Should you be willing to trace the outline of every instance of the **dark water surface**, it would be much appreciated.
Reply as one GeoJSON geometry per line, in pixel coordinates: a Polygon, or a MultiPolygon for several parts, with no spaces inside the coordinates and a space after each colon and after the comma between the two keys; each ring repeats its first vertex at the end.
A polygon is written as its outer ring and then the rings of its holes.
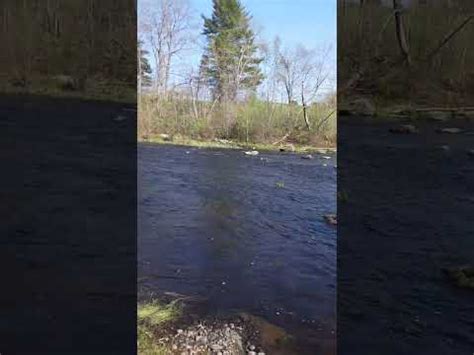
{"type": "Polygon", "coordinates": [[[325,214],[336,212],[336,158],[333,154],[329,160],[318,154],[313,160],[305,160],[294,154],[265,153],[250,157],[237,150],[217,150],[170,146],[140,145],[138,151],[138,276],[142,286],[155,293],[171,292],[202,297],[209,313],[244,311],[261,316],[273,323],[281,326],[304,342],[334,341],[336,291],[336,229],[326,224],[323,218],[325,214]]]}

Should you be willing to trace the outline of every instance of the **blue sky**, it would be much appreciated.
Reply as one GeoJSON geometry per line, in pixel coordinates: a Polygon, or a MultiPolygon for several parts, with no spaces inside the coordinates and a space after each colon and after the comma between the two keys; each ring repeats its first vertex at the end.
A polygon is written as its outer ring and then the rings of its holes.
{"type": "MultiPolygon", "coordinates": [[[[325,47],[331,46],[328,65],[333,73],[332,84],[324,90],[333,90],[335,86],[337,30],[336,31],[337,0],[240,0],[244,6],[253,18],[252,25],[259,39],[271,44],[275,36],[279,36],[283,47],[294,47],[301,44],[310,49],[325,47]]],[[[212,0],[187,0],[193,12],[193,16],[199,26],[196,30],[201,32],[202,24],[201,14],[210,17],[212,13],[212,0]]],[[[192,51],[184,55],[182,59],[187,63],[198,64],[201,56],[200,51],[192,51]]],[[[139,6],[152,3],[157,0],[138,0],[139,6]]]]}
{"type": "MultiPolygon", "coordinates": [[[[334,44],[334,53],[337,39],[336,34],[336,0],[241,0],[243,4],[253,17],[254,23],[257,30],[261,29],[261,34],[264,39],[271,40],[277,35],[281,38],[283,43],[294,45],[298,43],[302,43],[309,47],[314,47],[323,44],[334,44]]],[[[209,16],[212,11],[212,0],[190,0],[192,7],[198,12],[209,16]]]]}

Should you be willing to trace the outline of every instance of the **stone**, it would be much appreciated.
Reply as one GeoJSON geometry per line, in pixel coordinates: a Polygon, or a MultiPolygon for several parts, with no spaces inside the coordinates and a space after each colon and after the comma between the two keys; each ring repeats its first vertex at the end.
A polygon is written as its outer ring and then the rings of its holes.
{"type": "Polygon", "coordinates": [[[455,285],[462,288],[474,289],[474,267],[470,266],[463,266],[461,267],[449,268],[443,270],[448,276],[455,285]]]}
{"type": "Polygon", "coordinates": [[[452,112],[450,111],[430,111],[432,112],[427,112],[423,114],[422,113],[422,117],[425,117],[432,121],[441,122],[448,121],[452,116],[452,112]]]}
{"type": "Polygon", "coordinates": [[[417,128],[413,125],[409,124],[404,124],[406,125],[401,125],[397,127],[390,128],[389,130],[391,133],[406,134],[411,134],[416,133],[418,132],[417,128]]]}
{"type": "Polygon", "coordinates": [[[217,344],[212,344],[210,347],[212,351],[218,352],[222,350],[224,348],[221,345],[217,344]]]}
{"type": "Polygon", "coordinates": [[[127,117],[120,115],[119,115],[113,119],[117,122],[120,122],[126,120],[127,118],[127,117]]]}
{"type": "Polygon", "coordinates": [[[468,156],[473,157],[474,157],[474,149],[471,149],[467,151],[468,156]]]}
{"type": "Polygon", "coordinates": [[[440,133],[457,134],[463,132],[463,130],[459,128],[452,127],[450,128],[443,128],[437,129],[437,132],[440,133]]]}
{"type": "Polygon", "coordinates": [[[165,141],[170,141],[172,140],[170,135],[166,134],[160,134],[159,136],[165,141]]]}
{"type": "Polygon", "coordinates": [[[259,154],[259,152],[255,150],[251,150],[253,151],[245,151],[244,154],[251,156],[255,156],[259,154]]]}
{"type": "Polygon", "coordinates": [[[333,225],[337,225],[337,216],[335,215],[329,214],[331,215],[325,215],[324,217],[327,223],[333,225]]]}
{"type": "Polygon", "coordinates": [[[306,155],[301,156],[301,159],[305,159],[309,160],[313,159],[313,156],[310,154],[306,155]]]}

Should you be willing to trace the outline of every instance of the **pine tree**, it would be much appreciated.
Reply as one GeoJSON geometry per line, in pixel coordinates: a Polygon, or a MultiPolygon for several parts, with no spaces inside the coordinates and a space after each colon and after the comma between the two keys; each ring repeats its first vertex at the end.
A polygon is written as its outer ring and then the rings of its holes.
{"type": "Polygon", "coordinates": [[[204,17],[204,28],[203,33],[207,38],[207,48],[202,58],[201,67],[203,74],[213,91],[214,97],[221,101],[235,101],[239,92],[243,90],[254,91],[263,79],[259,66],[263,59],[257,56],[257,47],[255,43],[255,36],[250,26],[251,17],[238,0],[213,0],[213,13],[211,18],[204,17]]]}
{"type": "Polygon", "coordinates": [[[152,69],[148,59],[149,52],[143,48],[143,41],[138,41],[137,46],[138,54],[138,59],[137,63],[139,67],[138,70],[138,84],[141,90],[142,87],[149,87],[152,83],[152,79],[151,75],[152,73],[152,69]]]}

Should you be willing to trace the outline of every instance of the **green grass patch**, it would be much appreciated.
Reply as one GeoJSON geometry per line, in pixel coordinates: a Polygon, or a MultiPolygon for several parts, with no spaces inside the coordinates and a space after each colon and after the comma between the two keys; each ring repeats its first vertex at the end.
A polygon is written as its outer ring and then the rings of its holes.
{"type": "Polygon", "coordinates": [[[166,304],[164,304],[156,300],[148,302],[142,302],[137,304],[137,342],[138,354],[143,355],[162,355],[169,354],[169,351],[163,345],[159,344],[156,334],[159,329],[166,324],[176,319],[181,313],[181,309],[177,301],[166,304]]]}
{"type": "Polygon", "coordinates": [[[148,303],[139,303],[137,306],[137,321],[146,323],[150,325],[155,326],[168,322],[174,319],[178,316],[180,312],[180,308],[176,300],[175,301],[165,305],[160,302],[155,300],[148,303]]]}

